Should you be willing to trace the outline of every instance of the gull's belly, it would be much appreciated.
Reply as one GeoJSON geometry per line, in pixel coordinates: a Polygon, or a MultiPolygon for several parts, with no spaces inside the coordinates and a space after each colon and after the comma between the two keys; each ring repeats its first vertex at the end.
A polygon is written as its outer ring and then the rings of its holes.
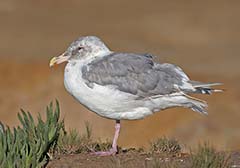
{"type": "Polygon", "coordinates": [[[76,65],[74,67],[67,65],[65,69],[64,78],[64,84],[67,91],[81,103],[92,111],[104,117],[114,119],[138,119],[143,118],[147,115],[152,114],[151,110],[143,106],[144,102],[135,99],[136,96],[126,93],[120,91],[116,89],[112,88],[108,86],[102,86],[94,83],[92,88],[88,87],[82,78],[81,69],[82,68],[76,65]]]}

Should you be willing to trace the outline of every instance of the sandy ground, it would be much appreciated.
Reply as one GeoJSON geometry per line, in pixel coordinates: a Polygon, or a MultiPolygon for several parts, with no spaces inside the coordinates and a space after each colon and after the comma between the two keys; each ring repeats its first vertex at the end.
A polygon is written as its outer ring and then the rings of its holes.
{"type": "Polygon", "coordinates": [[[114,122],[100,117],[90,112],[73,99],[65,90],[63,84],[63,73],[64,65],[50,69],[47,64],[50,58],[63,52],[72,40],[84,35],[96,35],[101,37],[112,50],[119,51],[143,53],[149,52],[157,56],[156,60],[176,63],[186,71],[192,79],[213,82],[223,82],[226,92],[209,96],[198,96],[209,102],[209,116],[203,116],[186,109],[179,108],[163,111],[140,121],[123,121],[119,144],[124,147],[146,146],[151,140],[164,135],[177,138],[188,146],[194,146],[202,141],[209,141],[221,150],[240,150],[240,135],[239,131],[240,125],[239,120],[240,116],[239,109],[240,91],[239,87],[240,81],[240,70],[239,66],[240,58],[240,24],[239,20],[240,12],[240,1],[225,1],[221,0],[205,1],[153,1],[112,1],[108,0],[104,1],[91,0],[81,1],[72,0],[66,1],[34,1],[0,0],[0,80],[0,121],[14,127],[18,122],[16,113],[22,108],[31,111],[35,117],[39,112],[44,115],[45,106],[52,100],[56,98],[60,101],[62,112],[67,128],[75,128],[82,132],[84,128],[84,121],[89,121],[93,127],[93,133],[96,138],[111,139],[114,131],[114,122]]]}

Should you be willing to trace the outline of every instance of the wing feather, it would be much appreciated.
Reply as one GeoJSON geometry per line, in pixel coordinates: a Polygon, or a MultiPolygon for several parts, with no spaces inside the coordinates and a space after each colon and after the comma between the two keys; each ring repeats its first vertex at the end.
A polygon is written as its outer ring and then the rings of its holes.
{"type": "Polygon", "coordinates": [[[170,64],[162,64],[154,63],[151,56],[148,54],[139,55],[141,54],[123,53],[114,53],[105,57],[98,59],[83,67],[82,71],[83,77],[90,88],[94,82],[95,83],[101,85],[111,85],[124,92],[130,93],[136,95],[140,97],[150,97],[156,95],[162,95],[169,94],[177,92],[175,85],[182,86],[184,80],[188,80],[188,78],[184,72],[178,67],[174,65],[170,64]]]}

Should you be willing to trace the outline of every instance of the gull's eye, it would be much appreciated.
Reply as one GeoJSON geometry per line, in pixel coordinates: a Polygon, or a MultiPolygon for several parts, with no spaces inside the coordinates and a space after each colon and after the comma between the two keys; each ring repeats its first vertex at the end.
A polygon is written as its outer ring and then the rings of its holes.
{"type": "Polygon", "coordinates": [[[78,47],[77,50],[79,51],[83,49],[83,47],[78,47]]]}

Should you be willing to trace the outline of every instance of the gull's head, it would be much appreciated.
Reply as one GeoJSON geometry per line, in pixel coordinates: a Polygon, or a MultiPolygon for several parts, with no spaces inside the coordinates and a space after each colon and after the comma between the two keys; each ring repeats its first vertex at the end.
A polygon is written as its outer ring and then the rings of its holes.
{"type": "Polygon", "coordinates": [[[63,62],[74,60],[81,60],[89,58],[93,58],[109,54],[110,52],[110,50],[108,48],[98,37],[94,36],[84,36],[86,37],[81,37],[71,43],[67,50],[62,54],[60,56],[54,57],[50,60],[50,67],[56,64],[59,64],[63,62]]]}

